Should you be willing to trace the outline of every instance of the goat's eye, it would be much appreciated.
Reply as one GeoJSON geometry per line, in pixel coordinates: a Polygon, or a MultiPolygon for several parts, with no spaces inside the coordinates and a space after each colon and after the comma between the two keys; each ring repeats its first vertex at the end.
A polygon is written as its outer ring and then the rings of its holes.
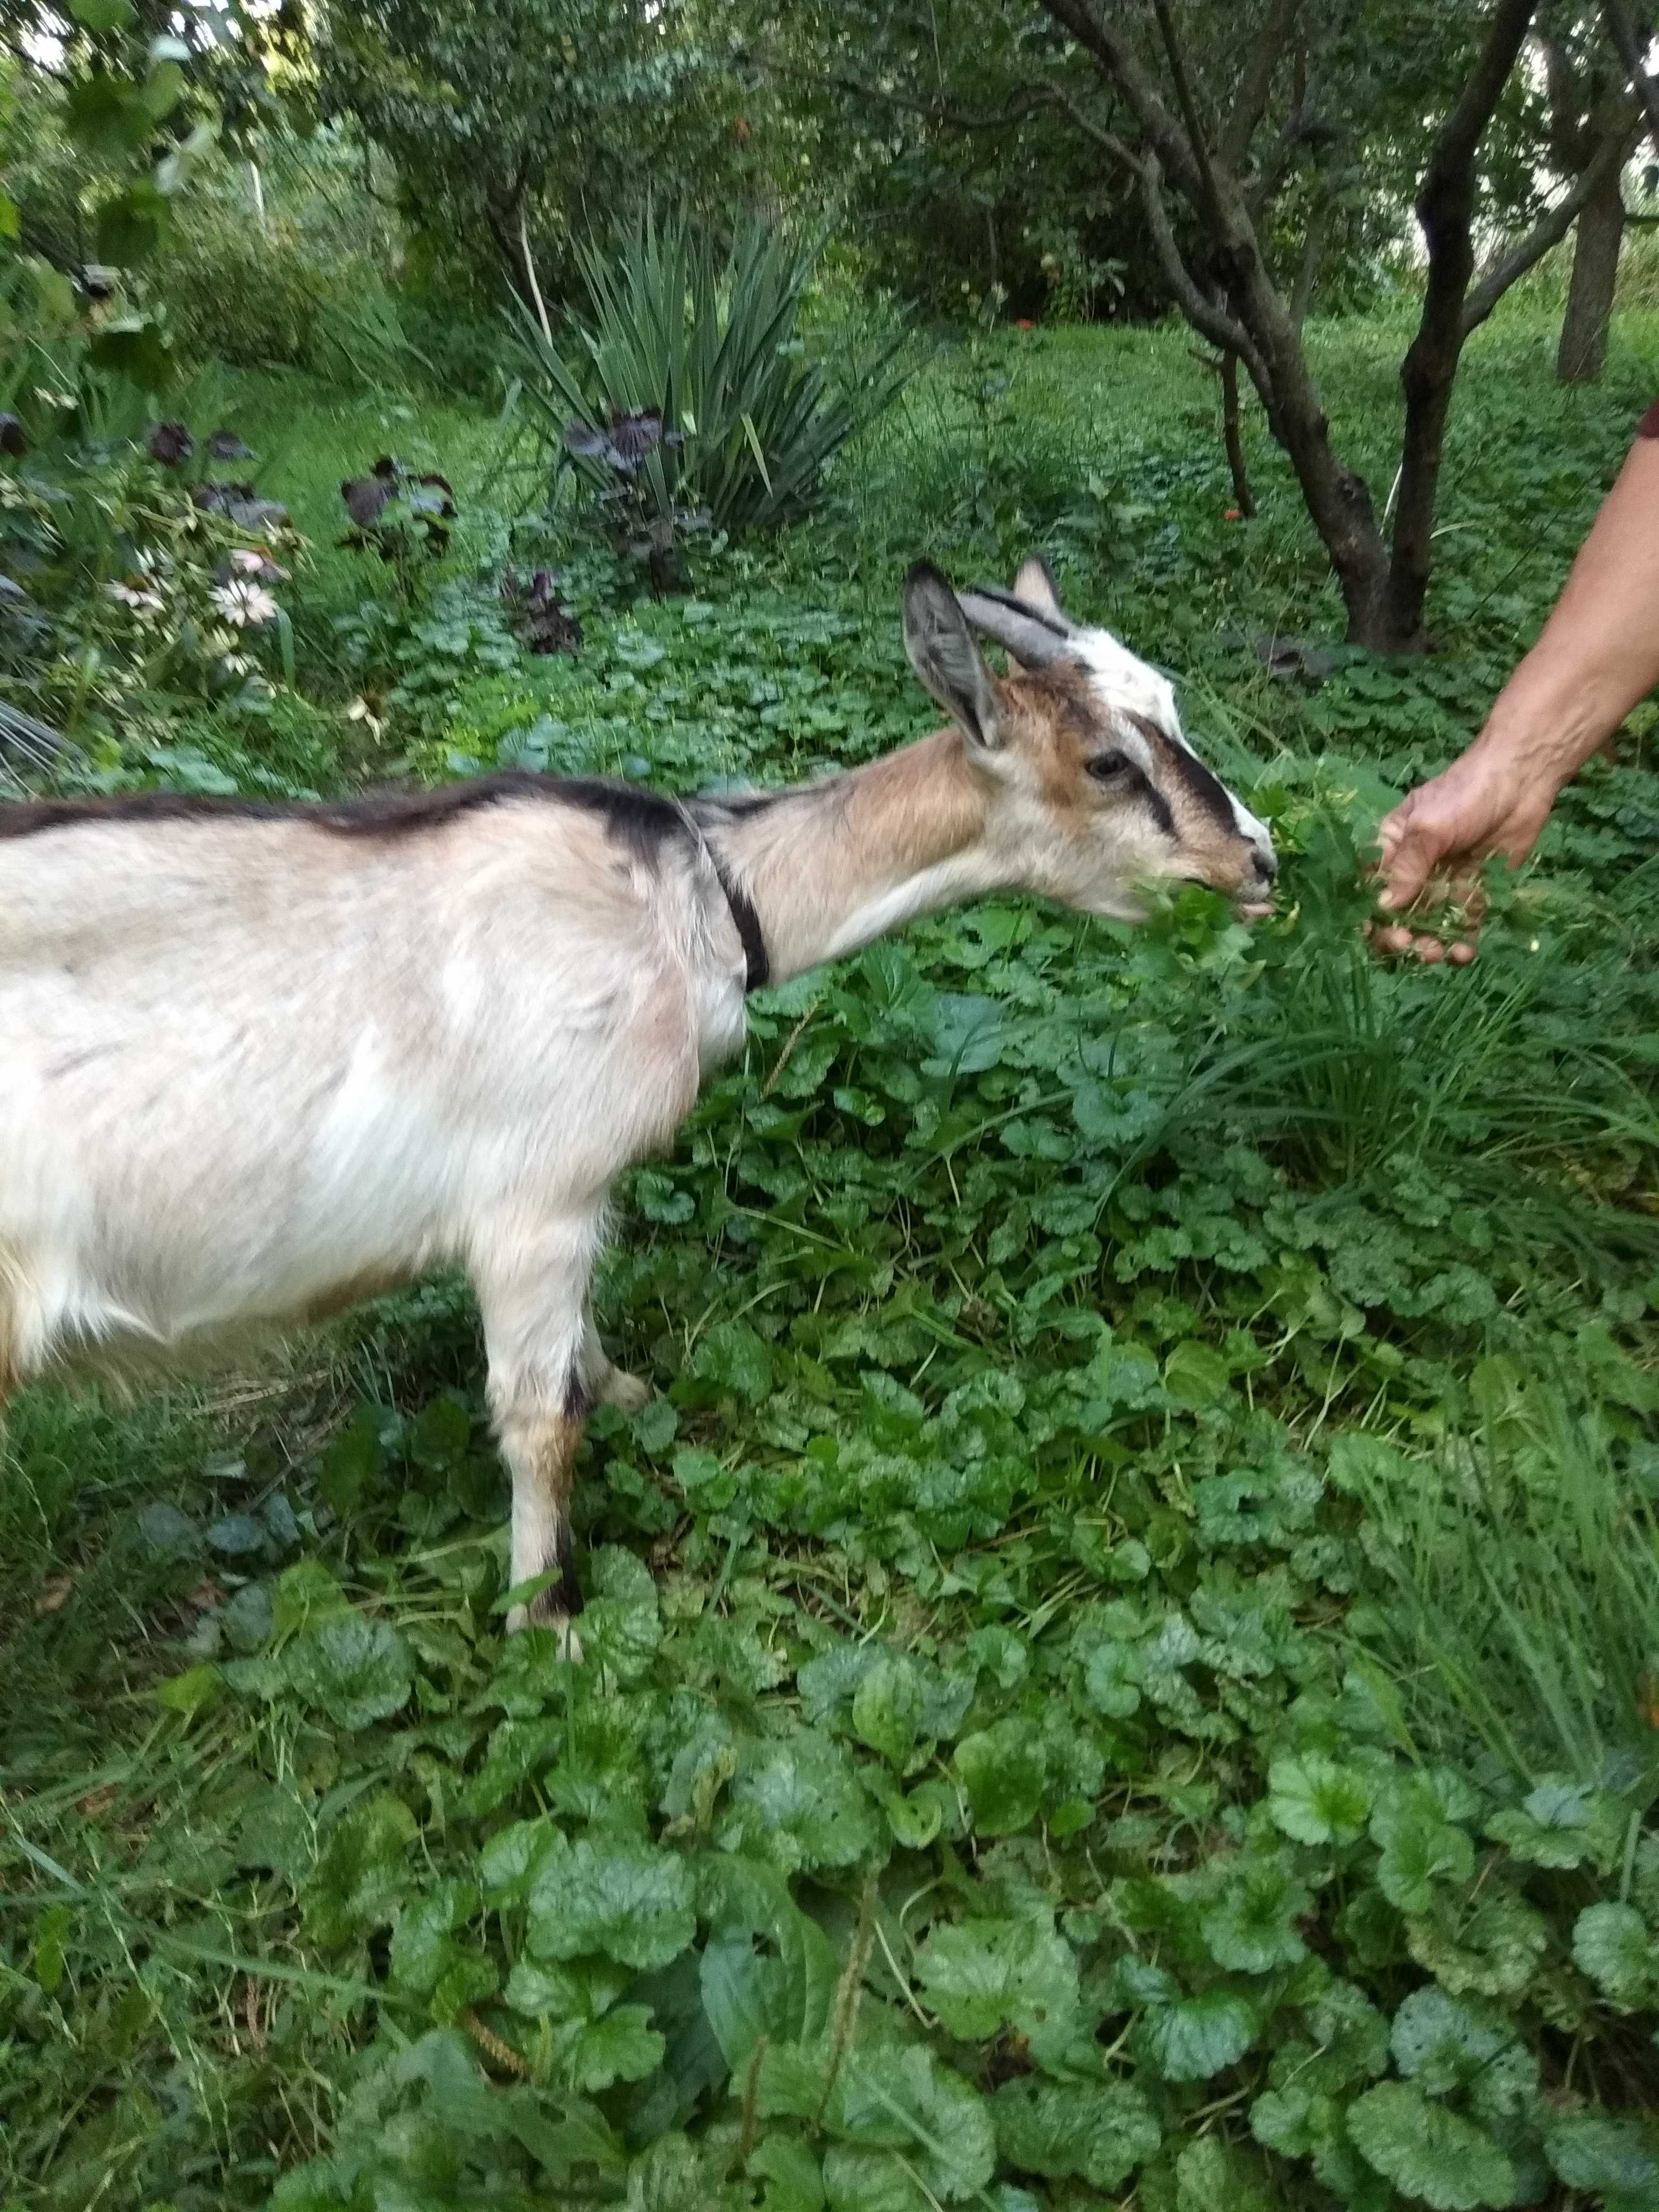
{"type": "Polygon", "coordinates": [[[1091,757],[1086,763],[1086,772],[1097,781],[1109,784],[1120,780],[1131,765],[1123,752],[1113,750],[1103,752],[1091,757]]]}

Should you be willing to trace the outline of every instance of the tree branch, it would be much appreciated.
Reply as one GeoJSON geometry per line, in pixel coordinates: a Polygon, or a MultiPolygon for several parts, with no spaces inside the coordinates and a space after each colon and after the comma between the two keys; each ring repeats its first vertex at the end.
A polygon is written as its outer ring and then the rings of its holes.
{"type": "Polygon", "coordinates": [[[1166,0],[1152,0],[1153,10],[1204,196],[1212,219],[1219,223],[1221,217],[1220,202],[1206,135],[1190,86],[1166,0]]]}
{"type": "Polygon", "coordinates": [[[938,99],[928,100],[886,90],[842,75],[773,67],[769,73],[782,81],[847,93],[857,99],[878,103],[945,127],[970,132],[1012,127],[1048,104],[1048,86],[1036,83],[1021,87],[1005,108],[980,115],[962,110],[938,99]]]}
{"type": "Polygon", "coordinates": [[[1467,294],[1460,319],[1460,337],[1464,339],[1488,317],[1504,293],[1564,236],[1611,170],[1621,171],[1635,135],[1638,118],[1633,101],[1626,108],[1622,128],[1609,131],[1590,161],[1562,200],[1547,212],[1524,237],[1496,260],[1467,294]]]}
{"type": "Polygon", "coordinates": [[[1165,279],[1182,313],[1196,330],[1223,352],[1234,354],[1243,360],[1260,391],[1267,371],[1248,331],[1202,290],[1184,261],[1163,199],[1161,167],[1153,153],[1136,154],[1119,136],[1088,118],[1062,86],[1049,86],[1049,98],[1066,112],[1077,127],[1136,179],[1140,187],[1154,248],[1165,279]]]}
{"type": "Polygon", "coordinates": [[[1265,112],[1275,74],[1289,40],[1301,0],[1274,0],[1247,58],[1233,111],[1220,137],[1219,149],[1224,164],[1236,171],[1245,157],[1251,141],[1265,112]]]}
{"type": "Polygon", "coordinates": [[[1642,41],[1626,0],[1604,0],[1603,13],[1613,41],[1644,113],[1650,137],[1659,149],[1659,86],[1645,70],[1642,41]]]}
{"type": "Polygon", "coordinates": [[[1042,0],[1047,13],[1089,52],[1124,95],[1155,155],[1188,197],[1195,197],[1204,187],[1193,149],[1182,125],[1168,106],[1129,40],[1096,15],[1091,0],[1042,0]]]}

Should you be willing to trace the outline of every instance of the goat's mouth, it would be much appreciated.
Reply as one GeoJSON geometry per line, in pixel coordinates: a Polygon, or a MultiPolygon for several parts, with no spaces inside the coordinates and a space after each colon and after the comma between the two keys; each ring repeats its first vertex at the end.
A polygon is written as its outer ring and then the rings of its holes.
{"type": "MultiPolygon", "coordinates": [[[[1247,896],[1237,895],[1233,896],[1233,908],[1237,919],[1251,923],[1268,918],[1275,909],[1271,885],[1247,896]]],[[[1196,872],[1188,872],[1175,878],[1176,882],[1200,884],[1211,890],[1222,890],[1222,886],[1214,884],[1203,875],[1196,872]]]]}

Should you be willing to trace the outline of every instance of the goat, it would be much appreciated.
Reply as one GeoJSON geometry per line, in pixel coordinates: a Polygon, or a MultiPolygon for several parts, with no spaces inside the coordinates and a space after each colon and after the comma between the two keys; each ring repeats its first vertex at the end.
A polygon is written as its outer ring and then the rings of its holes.
{"type": "Polygon", "coordinates": [[[447,1263],[466,1270],[483,1314],[490,1407],[512,1486],[510,1623],[568,1627],[581,1607],[568,1516],[573,1463],[591,1402],[643,1403],[645,1386],[611,1367],[594,1332],[586,1295],[611,1188],[622,1170],[670,1143],[708,1069],[740,1047],[745,991],[849,952],[915,916],[986,892],[1018,888],[1103,916],[1140,916],[1148,878],[1196,878],[1262,912],[1276,866],[1267,830],[1200,763],[1182,735],[1170,684],[1104,631],[1067,621],[1041,561],[1027,562],[1010,592],[953,591],[928,563],[910,571],[902,604],[908,658],[951,726],[836,779],[747,799],[677,800],[625,784],[507,775],[356,804],[272,806],[162,793],[0,808],[0,1392],[64,1359],[179,1350],[242,1324],[312,1320],[447,1263]],[[1011,653],[1011,673],[994,676],[971,629],[1011,653]]]}

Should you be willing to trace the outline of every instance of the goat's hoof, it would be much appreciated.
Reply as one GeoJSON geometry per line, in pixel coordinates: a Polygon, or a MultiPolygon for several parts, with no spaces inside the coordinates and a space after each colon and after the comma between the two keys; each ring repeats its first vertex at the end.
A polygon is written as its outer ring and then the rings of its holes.
{"type": "Polygon", "coordinates": [[[597,1395],[599,1402],[612,1407],[627,1414],[638,1413],[649,1402],[653,1394],[652,1387],[645,1379],[612,1365],[600,1380],[597,1395]]]}
{"type": "Polygon", "coordinates": [[[551,1631],[556,1635],[560,1658],[574,1663],[581,1663],[584,1658],[583,1646],[569,1617],[562,1613],[533,1613],[532,1608],[518,1606],[510,1609],[506,1619],[508,1635],[516,1634],[531,1626],[551,1631]]]}

